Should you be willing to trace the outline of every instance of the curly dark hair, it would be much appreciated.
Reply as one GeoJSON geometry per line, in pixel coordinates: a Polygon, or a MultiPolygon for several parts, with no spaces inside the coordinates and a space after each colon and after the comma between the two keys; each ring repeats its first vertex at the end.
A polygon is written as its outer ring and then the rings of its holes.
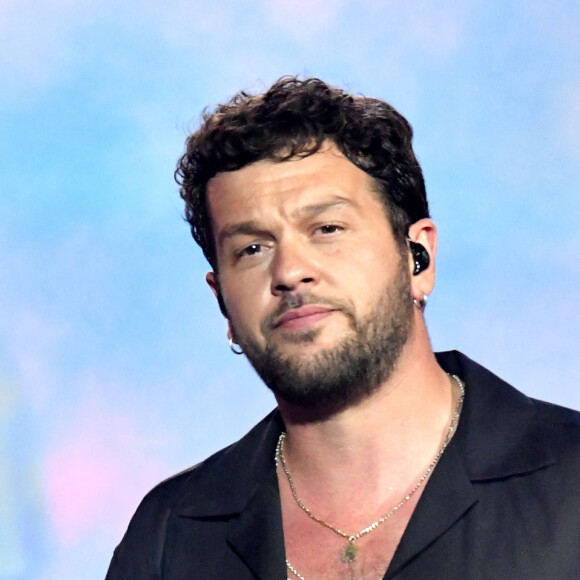
{"type": "Polygon", "coordinates": [[[318,151],[325,141],[331,141],[351,162],[374,178],[377,192],[383,202],[397,243],[403,247],[409,226],[416,221],[429,215],[423,175],[412,148],[412,129],[407,120],[388,104],[378,99],[353,96],[316,78],[282,77],[265,93],[257,95],[241,92],[211,112],[204,110],[201,127],[187,138],[185,152],[178,163],[175,175],[185,207],[185,219],[190,224],[192,235],[215,271],[218,265],[206,195],[207,182],[219,172],[236,170],[254,162],[265,159],[281,162],[297,156],[308,156],[318,151]]]}

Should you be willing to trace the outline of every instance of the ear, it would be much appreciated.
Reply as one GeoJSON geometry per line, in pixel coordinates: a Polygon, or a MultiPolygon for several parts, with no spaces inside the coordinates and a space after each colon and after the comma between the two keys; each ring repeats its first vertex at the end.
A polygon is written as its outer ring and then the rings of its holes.
{"type": "Polygon", "coordinates": [[[219,289],[218,276],[214,271],[210,271],[206,273],[205,280],[211,289],[216,298],[220,291],[219,289]]]}
{"type": "Polygon", "coordinates": [[[213,271],[211,271],[206,274],[206,282],[210,287],[216,298],[221,312],[223,316],[227,319],[229,325],[229,319],[227,311],[223,297],[220,288],[218,279],[218,275],[213,271]]]}
{"type": "Polygon", "coordinates": [[[411,225],[409,229],[408,236],[410,240],[423,246],[429,255],[429,266],[416,275],[412,275],[414,268],[414,262],[409,251],[409,261],[412,295],[414,299],[421,300],[432,292],[435,284],[435,261],[437,249],[437,231],[434,222],[430,219],[424,218],[411,225]]]}

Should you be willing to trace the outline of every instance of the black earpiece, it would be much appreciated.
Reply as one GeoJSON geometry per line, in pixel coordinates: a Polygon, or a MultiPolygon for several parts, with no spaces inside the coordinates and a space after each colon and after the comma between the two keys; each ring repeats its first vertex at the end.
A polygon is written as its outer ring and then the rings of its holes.
{"type": "Polygon", "coordinates": [[[429,267],[430,261],[430,257],[426,249],[422,244],[411,241],[409,241],[409,244],[415,266],[414,265],[413,275],[417,275],[429,267]]]}

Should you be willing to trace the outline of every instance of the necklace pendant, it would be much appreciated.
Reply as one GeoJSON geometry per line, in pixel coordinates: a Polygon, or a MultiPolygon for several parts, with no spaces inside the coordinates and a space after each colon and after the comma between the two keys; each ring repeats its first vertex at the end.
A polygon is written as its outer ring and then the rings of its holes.
{"type": "Polygon", "coordinates": [[[347,545],[342,548],[341,553],[341,561],[344,563],[351,563],[356,561],[357,555],[359,549],[351,541],[347,545]]]}

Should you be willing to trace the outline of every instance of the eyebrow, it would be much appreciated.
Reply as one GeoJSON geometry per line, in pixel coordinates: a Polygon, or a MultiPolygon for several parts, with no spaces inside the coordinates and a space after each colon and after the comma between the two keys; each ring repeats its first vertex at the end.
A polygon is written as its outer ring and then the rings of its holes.
{"type": "Polygon", "coordinates": [[[265,232],[259,223],[250,219],[249,221],[239,223],[226,226],[220,231],[218,238],[218,244],[220,245],[227,239],[241,235],[248,235],[265,234],[265,232]]]}
{"type": "Polygon", "coordinates": [[[311,217],[338,206],[348,207],[352,208],[356,206],[349,199],[338,196],[334,196],[328,201],[315,204],[311,204],[297,209],[293,214],[297,217],[311,217]]]}
{"type": "MultiPolygon", "coordinates": [[[[335,207],[348,207],[352,208],[356,206],[348,199],[338,196],[333,196],[331,200],[301,207],[292,212],[292,217],[299,218],[308,218],[313,217],[335,207]]],[[[218,236],[218,244],[220,245],[227,239],[241,235],[268,235],[268,233],[259,222],[252,220],[247,221],[225,226],[220,232],[218,236]]]]}

